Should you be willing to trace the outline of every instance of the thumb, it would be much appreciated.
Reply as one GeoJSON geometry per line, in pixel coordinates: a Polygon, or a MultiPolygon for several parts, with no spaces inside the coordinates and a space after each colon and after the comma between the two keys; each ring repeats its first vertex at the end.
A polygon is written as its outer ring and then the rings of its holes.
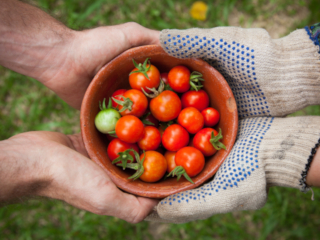
{"type": "Polygon", "coordinates": [[[128,42],[129,48],[144,45],[150,45],[155,44],[160,45],[159,36],[160,36],[160,32],[156,30],[152,30],[144,27],[138,24],[133,22],[129,22],[124,24],[118,25],[122,31],[125,35],[128,42]]]}

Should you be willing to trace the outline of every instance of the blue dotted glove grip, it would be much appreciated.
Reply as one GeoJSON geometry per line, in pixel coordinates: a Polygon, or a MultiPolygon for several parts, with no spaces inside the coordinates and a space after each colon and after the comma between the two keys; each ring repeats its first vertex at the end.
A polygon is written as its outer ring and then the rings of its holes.
{"type": "Polygon", "coordinates": [[[238,109],[239,117],[242,118],[257,116],[270,116],[270,112],[267,100],[259,85],[258,77],[256,72],[255,53],[255,49],[235,41],[229,42],[223,39],[209,38],[205,36],[173,35],[169,33],[166,36],[166,40],[162,42],[164,47],[168,53],[175,57],[182,58],[186,58],[195,57],[202,58],[218,70],[225,78],[232,90],[236,100],[238,109]]]}
{"type": "Polygon", "coordinates": [[[160,202],[163,204],[173,205],[173,203],[179,204],[180,202],[188,203],[192,201],[201,202],[206,202],[206,199],[209,198],[215,194],[220,194],[227,190],[234,188],[241,187],[241,182],[249,179],[251,175],[261,167],[258,158],[260,144],[264,136],[271,126],[274,118],[263,117],[265,118],[249,118],[239,122],[239,134],[236,143],[231,152],[218,171],[214,178],[214,180],[195,190],[191,190],[173,195],[160,202]]]}

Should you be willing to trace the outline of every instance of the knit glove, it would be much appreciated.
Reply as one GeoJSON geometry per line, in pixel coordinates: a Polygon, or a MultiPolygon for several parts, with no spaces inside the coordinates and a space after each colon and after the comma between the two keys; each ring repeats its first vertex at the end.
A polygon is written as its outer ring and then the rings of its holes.
{"type": "Polygon", "coordinates": [[[265,204],[267,197],[267,187],[274,186],[293,187],[305,192],[309,189],[305,182],[306,175],[319,143],[320,135],[320,117],[297,117],[289,118],[255,117],[259,116],[282,116],[293,112],[308,105],[320,103],[320,76],[319,47],[314,43],[309,29],[298,30],[283,39],[272,40],[264,29],[245,29],[229,27],[221,27],[212,29],[168,30],[162,31],[160,37],[162,46],[170,55],[180,58],[196,57],[205,59],[223,74],[232,89],[236,99],[240,118],[237,140],[231,152],[219,169],[213,180],[199,188],[172,195],[162,200],[146,220],[154,221],[180,223],[201,219],[205,219],[215,214],[241,210],[258,209],[265,204]]]}
{"type": "Polygon", "coordinates": [[[284,116],[310,105],[320,104],[320,64],[318,35],[313,35],[309,28],[297,30],[282,39],[271,39],[267,31],[263,29],[246,29],[234,27],[218,27],[210,29],[168,30],[162,30],[160,37],[161,45],[168,54],[178,58],[202,58],[208,62],[224,76],[232,90],[236,100],[240,118],[260,116],[284,116]]]}
{"type": "Polygon", "coordinates": [[[219,169],[212,181],[203,185],[202,187],[175,194],[164,199],[158,204],[155,210],[146,220],[177,223],[182,223],[200,219],[205,219],[215,214],[224,213],[242,210],[252,210],[261,208],[265,204],[267,197],[267,188],[271,186],[278,186],[298,188],[303,191],[309,190],[305,183],[306,174],[314,154],[320,142],[320,117],[298,117],[286,118],[258,117],[242,119],[239,123],[239,133],[236,143],[228,156],[219,169]]]}

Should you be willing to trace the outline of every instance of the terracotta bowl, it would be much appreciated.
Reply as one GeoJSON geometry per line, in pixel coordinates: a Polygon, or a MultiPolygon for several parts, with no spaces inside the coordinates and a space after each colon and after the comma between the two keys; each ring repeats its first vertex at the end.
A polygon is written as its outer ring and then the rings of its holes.
{"type": "Polygon", "coordinates": [[[153,198],[162,198],[178,192],[194,188],[202,184],[211,178],[216,172],[231,150],[235,141],[237,133],[238,121],[237,108],[233,94],[229,86],[221,74],[203,60],[197,59],[179,59],[169,56],[160,46],[154,45],[149,45],[130,49],[123,53],[107,64],[98,72],[92,81],[86,92],[82,103],[81,112],[81,128],[83,140],[88,153],[91,159],[105,170],[115,184],[121,189],[125,191],[136,195],[153,198]],[[192,71],[197,71],[203,73],[204,83],[204,88],[209,95],[210,99],[210,105],[218,110],[221,116],[217,129],[222,128],[223,142],[228,150],[220,150],[212,157],[207,159],[204,169],[200,174],[193,178],[194,184],[192,184],[182,177],[178,182],[175,178],[170,178],[154,183],[147,183],[140,180],[133,181],[128,179],[132,172],[123,171],[121,168],[111,164],[107,154],[107,147],[108,141],[105,135],[100,133],[95,127],[94,122],[95,117],[99,110],[99,102],[105,98],[109,98],[114,91],[121,88],[130,89],[128,78],[130,72],[134,67],[132,59],[141,64],[148,56],[151,60],[151,63],[157,67],[160,72],[167,72],[173,67],[179,65],[183,65],[187,67],[192,71]]]}

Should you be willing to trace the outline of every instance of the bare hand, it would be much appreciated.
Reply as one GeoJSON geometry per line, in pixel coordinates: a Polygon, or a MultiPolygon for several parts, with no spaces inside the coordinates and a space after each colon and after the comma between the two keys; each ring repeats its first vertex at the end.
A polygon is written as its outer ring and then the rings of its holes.
{"type": "Polygon", "coordinates": [[[48,197],[62,200],[78,208],[86,210],[96,214],[103,215],[114,216],[125,220],[131,223],[136,223],[142,221],[157,203],[157,200],[134,196],[123,192],[117,188],[105,172],[97,165],[89,159],[81,138],[80,134],[67,136],[59,133],[49,132],[29,132],[17,135],[7,140],[0,142],[0,149],[5,157],[1,158],[0,179],[0,202],[8,202],[13,201],[18,198],[31,197],[36,195],[48,197]]]}
{"type": "Polygon", "coordinates": [[[65,101],[70,105],[78,109],[80,108],[82,99],[87,88],[92,79],[101,67],[126,50],[133,47],[144,45],[159,44],[159,32],[154,30],[147,29],[136,23],[132,22],[114,26],[101,27],[80,32],[74,32],[73,37],[74,38],[69,47],[65,48],[69,50],[65,54],[65,56],[61,55],[61,64],[54,69],[48,70],[48,74],[43,76],[46,80],[42,81],[44,84],[55,92],[65,101]]]}

